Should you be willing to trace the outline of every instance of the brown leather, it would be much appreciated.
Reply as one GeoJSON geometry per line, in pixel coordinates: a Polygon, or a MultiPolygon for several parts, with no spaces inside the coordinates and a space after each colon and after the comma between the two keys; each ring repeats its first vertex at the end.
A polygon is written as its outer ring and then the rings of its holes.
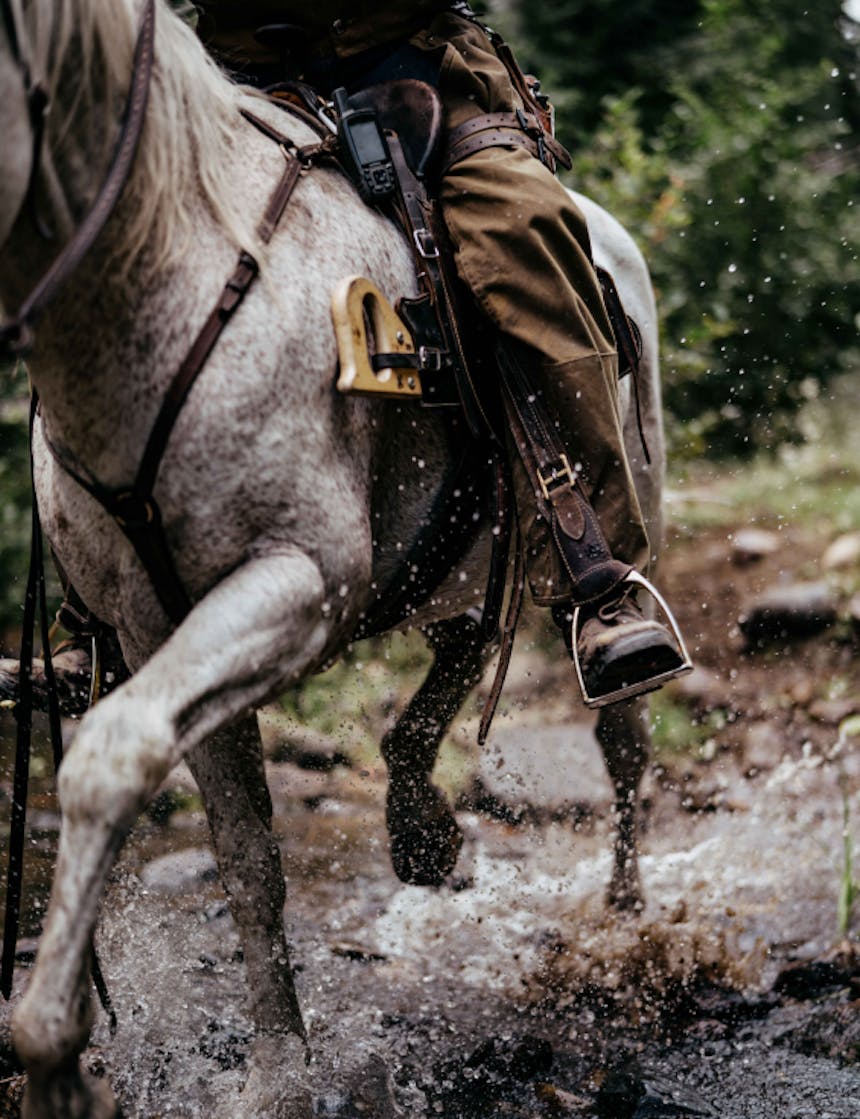
{"type": "Polygon", "coordinates": [[[515,561],[512,586],[501,644],[499,660],[491,689],[482,712],[477,739],[479,745],[483,745],[487,739],[505,681],[512,653],[514,640],[523,604],[526,579],[522,543],[517,530],[515,545],[515,561]]]}
{"type": "Polygon", "coordinates": [[[568,168],[572,167],[570,155],[562,145],[544,130],[540,118],[533,113],[515,112],[485,113],[465,122],[450,132],[445,153],[443,157],[444,174],[456,163],[487,147],[523,147],[554,171],[556,161],[568,168]]]}
{"type": "Polygon", "coordinates": [[[443,111],[440,97],[436,90],[427,83],[416,79],[400,79],[370,86],[350,95],[350,104],[356,108],[372,108],[376,113],[380,126],[383,130],[397,133],[410,166],[417,177],[422,179],[441,143],[443,124],[443,111]]]}
{"type": "Polygon", "coordinates": [[[613,558],[595,513],[578,480],[568,466],[565,452],[540,396],[533,388],[513,345],[499,345],[498,353],[503,399],[510,428],[520,458],[531,483],[537,508],[549,527],[560,557],[573,586],[572,603],[580,606],[604,598],[626,578],[633,566],[613,558]]]}
{"type": "Polygon", "coordinates": [[[118,138],[106,177],[86,217],[24,301],[15,316],[0,326],[0,354],[19,356],[27,352],[32,342],[32,327],[60,289],[70,278],[90,249],[109,218],[130,174],[144,123],[154,57],[155,15],[154,0],[147,0],[135,49],[131,81],[118,138]]]}

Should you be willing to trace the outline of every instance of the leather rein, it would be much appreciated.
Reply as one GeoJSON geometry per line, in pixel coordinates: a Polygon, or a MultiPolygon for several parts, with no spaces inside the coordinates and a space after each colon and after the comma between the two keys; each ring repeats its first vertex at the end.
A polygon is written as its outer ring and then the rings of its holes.
{"type": "MultiPolygon", "coordinates": [[[[143,130],[154,59],[155,15],[155,0],[146,0],[135,48],[131,81],[125,105],[119,134],[105,179],[90,209],[76,231],[38,281],[13,317],[0,325],[0,356],[22,357],[33,345],[32,327],[87,254],[106,224],[128,179],[143,130]]],[[[0,10],[15,61],[22,73],[33,135],[33,153],[25,202],[41,235],[47,235],[36,213],[35,186],[41,160],[48,100],[44,87],[33,79],[30,67],[22,50],[12,0],[0,0],[0,10]]]]}
{"type": "MultiPolygon", "coordinates": [[[[60,465],[109,512],[135,549],[170,620],[177,626],[192,605],[176,572],[153,491],[164,450],[187,395],[220,336],[260,272],[258,262],[245,250],[171,383],[149,437],[133,485],[116,491],[83,474],[58,449],[47,444],[60,465]]],[[[154,61],[155,0],[146,0],[135,50],[131,79],[119,135],[106,177],[93,204],[80,226],[22,303],[16,315],[0,324],[0,358],[18,358],[30,351],[33,340],[32,327],[86,255],[105,226],[127,182],[142,134],[154,61]]],[[[31,564],[26,599],[19,680],[18,727],[0,982],[0,992],[8,999],[11,993],[19,923],[25,836],[25,823],[32,720],[32,687],[33,631],[37,610],[41,615],[43,654],[49,686],[49,707],[55,768],[62,759],[62,734],[49,647],[41,530],[34,486],[33,491],[31,564]]],[[[269,242],[300,178],[318,158],[328,156],[333,148],[328,140],[303,148],[249,111],[240,111],[253,126],[278,144],[285,158],[285,166],[256,231],[262,244],[269,242]]],[[[33,131],[33,159],[24,203],[35,217],[34,189],[44,138],[44,121],[48,102],[42,86],[32,81],[30,68],[22,51],[12,0],[0,0],[0,12],[15,62],[22,74],[33,131]]],[[[93,979],[113,1029],[117,1023],[96,955],[92,955],[93,979]]],[[[31,399],[31,433],[37,412],[36,392],[31,399]]]]}

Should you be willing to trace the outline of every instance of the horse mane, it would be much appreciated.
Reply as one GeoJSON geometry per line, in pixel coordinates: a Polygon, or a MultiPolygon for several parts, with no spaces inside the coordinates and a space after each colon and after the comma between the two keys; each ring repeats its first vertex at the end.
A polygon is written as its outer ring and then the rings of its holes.
{"type": "MultiPolygon", "coordinates": [[[[121,232],[114,250],[122,266],[141,265],[153,270],[170,264],[185,253],[198,225],[200,199],[237,246],[260,250],[254,224],[242,210],[230,164],[239,159],[237,102],[253,92],[229,80],[207,53],[192,29],[162,0],[157,0],[155,57],[146,122],[130,180],[124,191],[121,232]]],[[[92,125],[104,138],[106,156],[116,134],[116,121],[127,94],[142,7],[141,0],[30,0],[24,5],[29,34],[32,69],[45,84],[53,107],[48,120],[49,149],[65,142],[80,112],[104,113],[102,121],[94,116],[92,125]]]]}

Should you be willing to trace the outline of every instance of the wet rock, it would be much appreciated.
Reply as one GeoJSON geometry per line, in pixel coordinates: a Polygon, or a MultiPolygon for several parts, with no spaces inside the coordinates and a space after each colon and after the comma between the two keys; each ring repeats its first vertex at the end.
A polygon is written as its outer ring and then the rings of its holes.
{"type": "Polygon", "coordinates": [[[745,728],[743,739],[744,761],[747,773],[751,775],[774,768],[783,757],[785,741],[782,731],[771,723],[766,721],[759,721],[751,724],[745,728]]]}
{"type": "Polygon", "coordinates": [[[316,1101],[313,1114],[321,1119],[403,1119],[403,1114],[395,1102],[393,1086],[389,1072],[381,1057],[373,1054],[360,1070],[353,1073],[344,1091],[328,1093],[316,1101]]]}
{"type": "Polygon", "coordinates": [[[851,697],[829,700],[823,699],[815,701],[809,708],[810,714],[819,721],[836,726],[845,719],[860,712],[860,696],[856,695],[851,697]]]}
{"type": "Polygon", "coordinates": [[[852,978],[852,969],[837,961],[823,960],[801,961],[790,964],[779,973],[772,988],[775,992],[797,1000],[813,999],[833,990],[850,986],[852,978]]]}
{"type": "Polygon", "coordinates": [[[465,1061],[450,1061],[437,1068],[433,1083],[427,1089],[430,1112],[459,1119],[484,1119],[498,1114],[502,1101],[522,1090],[520,1086],[549,1073],[553,1063],[553,1052],[548,1040],[527,1035],[516,1042],[494,1038],[484,1041],[465,1061]]]}
{"type": "Polygon", "coordinates": [[[571,723],[564,725],[501,728],[491,735],[487,748],[482,752],[477,777],[475,806],[492,815],[515,822],[524,818],[541,819],[580,818],[596,809],[611,806],[612,791],[599,746],[590,723],[571,723]]]}
{"type": "Polygon", "coordinates": [[[143,885],[153,892],[164,894],[177,894],[196,890],[206,884],[217,880],[218,872],[215,858],[209,848],[187,848],[187,849],[167,854],[153,860],[144,866],[140,874],[143,885]]]}
{"type": "Polygon", "coordinates": [[[717,1119],[719,1112],[709,1103],[687,1088],[669,1081],[662,1077],[646,1073],[634,1066],[626,1066],[609,1073],[600,1088],[595,1103],[597,1115],[604,1119],[717,1119]]]}
{"type": "Polygon", "coordinates": [[[855,531],[841,536],[832,542],[826,550],[822,558],[822,567],[826,570],[831,570],[860,565],[860,532],[855,531]]]}
{"type": "Polygon", "coordinates": [[[796,1029],[783,1034],[780,1038],[781,1043],[806,1056],[819,1057],[845,1065],[860,1065],[860,1003],[854,1001],[819,1007],[812,1017],[796,1029]]]}
{"type": "Polygon", "coordinates": [[[289,762],[301,769],[327,773],[338,766],[350,767],[352,763],[338,741],[318,731],[297,725],[275,709],[259,712],[258,719],[265,756],[272,762],[289,762]]]}
{"type": "Polygon", "coordinates": [[[771,531],[754,528],[746,528],[738,531],[734,534],[732,539],[731,560],[737,565],[743,565],[755,562],[775,553],[779,550],[781,543],[779,535],[771,531]]]}
{"type": "Polygon", "coordinates": [[[385,962],[388,957],[368,947],[355,942],[347,941],[341,941],[331,945],[331,950],[334,955],[344,958],[364,963],[385,962]]]}
{"type": "Polygon", "coordinates": [[[767,1017],[779,1003],[779,999],[773,994],[767,993],[761,995],[747,996],[738,991],[716,986],[706,986],[691,995],[692,1004],[691,1011],[703,1019],[717,1022],[733,1028],[743,1022],[759,1020],[767,1017]]]}
{"type": "Polygon", "coordinates": [[[747,641],[752,643],[804,637],[818,633],[836,620],[837,612],[836,598],[824,581],[790,584],[773,588],[746,604],[739,619],[739,626],[747,641]]]}
{"type": "Polygon", "coordinates": [[[39,941],[38,937],[23,937],[18,939],[16,946],[15,957],[16,963],[26,966],[30,966],[34,963],[38,949],[39,941]]]}

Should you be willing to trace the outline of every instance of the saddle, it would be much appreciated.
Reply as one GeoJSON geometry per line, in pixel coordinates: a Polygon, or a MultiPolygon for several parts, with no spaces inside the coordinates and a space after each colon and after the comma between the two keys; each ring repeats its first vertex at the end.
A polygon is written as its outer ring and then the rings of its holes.
{"type": "MultiPolygon", "coordinates": [[[[412,398],[425,407],[458,404],[474,438],[468,444],[479,451],[474,463],[464,463],[461,470],[489,460],[495,474],[491,572],[485,600],[483,624],[487,641],[495,634],[500,616],[514,519],[504,430],[509,432],[580,603],[600,601],[633,575],[631,567],[613,559],[599,525],[524,363],[500,340],[474,328],[483,317],[462,313],[471,303],[456,274],[446,229],[432,186],[436,176],[483,147],[524,147],[550,167],[570,159],[535,113],[491,113],[471,119],[442,139],[442,105],[435,89],[422,81],[411,79],[382,83],[349,97],[344,89],[334,91],[340,160],[367,202],[381,207],[400,223],[412,251],[419,287],[417,297],[401,297],[394,308],[365,277],[346,277],[333,294],[332,311],[339,352],[340,392],[412,398]],[[485,369],[489,353],[493,368],[490,376],[485,369]]],[[[626,314],[614,283],[607,271],[596,268],[619,354],[619,375],[632,375],[639,417],[638,373],[642,337],[626,314]]],[[[525,583],[518,544],[514,591],[510,602],[500,674],[502,679],[516,626],[525,583]]],[[[403,620],[385,606],[383,627],[371,612],[361,636],[403,620]]],[[[450,551],[455,563],[473,542],[467,534],[456,533],[450,551]]],[[[446,509],[444,492],[439,526],[464,522],[446,509]]],[[[481,736],[485,737],[501,685],[498,677],[481,736]]],[[[410,554],[411,569],[427,570],[426,556],[410,554]]],[[[459,474],[450,485],[450,494],[460,497],[465,485],[459,474]]],[[[437,586],[452,568],[433,562],[437,586]]]]}

